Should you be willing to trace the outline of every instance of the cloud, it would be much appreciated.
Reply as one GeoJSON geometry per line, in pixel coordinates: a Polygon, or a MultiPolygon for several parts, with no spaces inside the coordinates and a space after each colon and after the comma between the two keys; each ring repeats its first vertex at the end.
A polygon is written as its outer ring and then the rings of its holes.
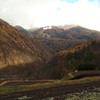
{"type": "Polygon", "coordinates": [[[65,21],[65,17],[66,19],[65,23],[66,22],[69,24],[77,24],[81,25],[85,27],[96,29],[99,29],[100,23],[97,21],[99,21],[100,13],[99,15],[100,10],[99,3],[95,2],[97,1],[91,2],[90,2],[86,0],[81,0],[73,4],[70,4],[66,2],[63,3],[61,7],[62,8],[62,12],[63,16],[66,16],[63,18],[65,21]]]}
{"type": "Polygon", "coordinates": [[[13,25],[17,25],[18,24],[23,26],[27,28],[32,27],[38,26],[53,25],[58,25],[71,24],[75,24],[83,26],[89,28],[93,29],[100,30],[100,25],[99,21],[100,17],[99,11],[100,13],[100,5],[99,0],[72,0],[72,2],[69,2],[69,0],[0,0],[0,17],[9,22],[9,23],[13,25]]]}

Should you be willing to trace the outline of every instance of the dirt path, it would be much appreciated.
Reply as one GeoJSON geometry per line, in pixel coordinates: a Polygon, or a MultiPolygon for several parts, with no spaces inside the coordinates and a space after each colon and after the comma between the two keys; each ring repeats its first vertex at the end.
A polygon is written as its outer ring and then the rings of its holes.
{"type": "MultiPolygon", "coordinates": [[[[42,80],[44,81],[40,80],[42,81],[10,81],[6,83],[5,83],[1,86],[12,86],[25,85],[30,85],[34,84],[41,83],[54,82],[52,81],[48,81],[42,80]]],[[[2,83],[2,82],[1,81],[1,83],[2,83]]]]}
{"type": "Polygon", "coordinates": [[[84,90],[90,91],[94,88],[96,87],[100,87],[100,81],[96,81],[98,82],[85,83],[79,84],[67,85],[54,87],[45,89],[41,89],[35,90],[24,92],[20,92],[16,93],[18,92],[12,94],[4,95],[0,95],[0,100],[42,100],[49,97],[55,97],[59,96],[59,98],[54,99],[57,100],[64,100],[64,98],[62,98],[62,95],[66,95],[70,93],[80,92],[84,90]],[[19,99],[17,98],[21,97],[23,96],[32,97],[28,99],[19,99]]]}

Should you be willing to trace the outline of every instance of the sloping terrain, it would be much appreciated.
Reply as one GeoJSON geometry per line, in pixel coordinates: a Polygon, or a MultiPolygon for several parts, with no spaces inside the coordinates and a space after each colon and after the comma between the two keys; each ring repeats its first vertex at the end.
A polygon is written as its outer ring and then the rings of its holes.
{"type": "Polygon", "coordinates": [[[57,38],[47,39],[46,38],[44,39],[39,40],[44,44],[46,45],[53,50],[54,53],[56,53],[62,50],[67,50],[79,45],[84,43],[87,41],[85,40],[75,40],[65,39],[61,39],[57,38]]]}
{"type": "Polygon", "coordinates": [[[18,25],[14,27],[19,30],[21,32],[28,34],[28,31],[21,26],[18,25]]]}
{"type": "Polygon", "coordinates": [[[83,39],[87,40],[100,39],[100,32],[98,31],[92,30],[82,27],[78,26],[67,28],[68,27],[64,28],[59,26],[52,26],[49,30],[49,28],[44,29],[46,28],[41,28],[36,30],[32,32],[31,33],[30,35],[34,38],[54,38],[69,39],[75,39],[73,40],[78,39],[83,39]]]}
{"type": "Polygon", "coordinates": [[[92,31],[81,27],[68,27],[70,28],[62,27],[51,27],[41,28],[38,30],[33,31],[35,32],[33,38],[22,32],[20,32],[16,29],[4,21],[0,19],[0,100],[63,100],[71,98],[72,95],[73,97],[73,93],[77,93],[80,94],[80,98],[78,97],[79,100],[86,100],[82,97],[86,97],[88,99],[91,95],[90,93],[95,94],[92,96],[99,98],[100,86],[100,40],[95,39],[99,39],[99,35],[100,33],[96,31],[92,31]],[[40,79],[47,79],[47,80],[38,80],[40,79]],[[85,42],[88,40],[93,40],[91,41],[85,42]],[[52,57],[52,53],[57,53],[53,55],[52,57]],[[48,80],[49,79],[57,79],[53,80],[48,80]],[[45,45],[41,44],[43,43],[47,45],[45,45]],[[89,93],[89,95],[85,94],[89,93]],[[57,80],[58,79],[60,79],[62,80],[57,80]]]}
{"type": "Polygon", "coordinates": [[[77,70],[81,71],[82,70],[94,70],[98,69],[99,71],[100,67],[100,41],[91,41],[93,42],[88,42],[79,46],[77,46],[74,48],[68,50],[60,51],[59,53],[55,54],[51,61],[48,64],[45,70],[47,70],[44,72],[47,72],[50,77],[53,78],[60,78],[65,77],[63,76],[70,72],[77,70]]]}
{"type": "Polygon", "coordinates": [[[36,40],[32,39],[32,38],[25,34],[20,32],[16,29],[4,21],[0,19],[0,68],[10,65],[15,65],[28,63],[35,62],[33,63],[37,62],[41,62],[42,63],[49,58],[51,54],[50,53],[48,47],[47,47],[40,42],[36,40]]]}
{"type": "Polygon", "coordinates": [[[71,26],[73,27],[69,26],[51,26],[53,27],[49,27],[43,28],[43,27],[36,30],[30,33],[29,35],[34,38],[39,40],[44,44],[48,46],[49,48],[53,49],[54,53],[55,53],[61,50],[66,50],[72,48],[76,46],[84,43],[89,40],[96,40],[100,39],[100,32],[92,30],[87,29],[79,26],[71,26]]]}
{"type": "Polygon", "coordinates": [[[69,30],[65,30],[63,34],[64,34],[64,38],[75,39],[82,39],[89,40],[100,39],[100,32],[98,31],[91,30],[83,27],[78,26],[76,27],[70,28],[69,30]]]}

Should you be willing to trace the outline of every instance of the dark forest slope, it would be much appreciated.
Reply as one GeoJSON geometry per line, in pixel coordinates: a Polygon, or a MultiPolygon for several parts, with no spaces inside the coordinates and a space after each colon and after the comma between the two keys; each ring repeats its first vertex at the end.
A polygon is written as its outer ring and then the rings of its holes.
{"type": "Polygon", "coordinates": [[[100,69],[100,41],[98,40],[99,41],[94,41],[83,44],[79,46],[77,46],[74,48],[68,50],[60,51],[59,53],[55,54],[51,61],[48,64],[45,70],[46,70],[46,71],[50,77],[55,78],[62,78],[67,73],[71,71],[80,70],[80,71],[85,70],[93,70],[100,69]]]}

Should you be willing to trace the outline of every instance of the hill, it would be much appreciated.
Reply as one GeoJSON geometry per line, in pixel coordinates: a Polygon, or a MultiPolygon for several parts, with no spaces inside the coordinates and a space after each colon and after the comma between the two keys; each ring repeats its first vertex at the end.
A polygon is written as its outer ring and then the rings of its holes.
{"type": "Polygon", "coordinates": [[[57,38],[47,39],[46,38],[44,39],[39,40],[44,44],[48,46],[48,47],[52,49],[53,53],[56,53],[62,50],[67,50],[79,45],[84,43],[87,41],[85,40],[75,40],[65,39],[61,39],[57,38]]]}
{"type": "Polygon", "coordinates": [[[70,40],[75,39],[73,40],[78,39],[82,39],[89,40],[100,39],[100,32],[93,30],[92,30],[79,26],[68,27],[70,26],[66,27],[68,26],[65,27],[65,26],[60,27],[62,26],[52,26],[49,28],[50,27],[42,28],[38,29],[34,31],[30,34],[33,38],[55,38],[68,39],[72,39],[70,40]]]}
{"type": "Polygon", "coordinates": [[[53,56],[52,60],[48,62],[47,67],[45,69],[48,74],[49,77],[54,78],[61,78],[68,73],[76,70],[80,71],[89,70],[99,70],[100,68],[100,42],[99,40],[97,41],[88,42],[79,46],[77,46],[74,48],[68,50],[64,50],[59,52],[53,56]]]}
{"type": "Polygon", "coordinates": [[[88,29],[83,27],[78,26],[76,27],[70,28],[69,30],[65,30],[63,34],[64,34],[64,38],[75,39],[80,39],[91,40],[100,39],[100,32],[98,31],[88,29]]]}
{"type": "Polygon", "coordinates": [[[29,32],[21,26],[18,25],[14,27],[19,30],[21,32],[28,34],[29,32]]]}
{"type": "Polygon", "coordinates": [[[38,41],[33,39],[33,38],[30,37],[26,34],[20,32],[16,29],[10,25],[6,22],[0,19],[0,68],[10,65],[14,65],[23,64],[34,62],[34,63],[36,62],[40,62],[42,63],[49,58],[50,54],[49,49],[48,51],[48,47],[47,47],[38,41]]]}
{"type": "Polygon", "coordinates": [[[36,30],[30,33],[29,35],[35,39],[36,39],[40,40],[43,44],[47,45],[49,48],[53,49],[53,50],[55,53],[61,50],[64,50],[72,48],[76,46],[84,43],[89,40],[94,40],[98,39],[96,40],[100,39],[100,32],[92,30],[87,29],[79,26],[53,26],[49,27],[43,27],[36,30]]]}

